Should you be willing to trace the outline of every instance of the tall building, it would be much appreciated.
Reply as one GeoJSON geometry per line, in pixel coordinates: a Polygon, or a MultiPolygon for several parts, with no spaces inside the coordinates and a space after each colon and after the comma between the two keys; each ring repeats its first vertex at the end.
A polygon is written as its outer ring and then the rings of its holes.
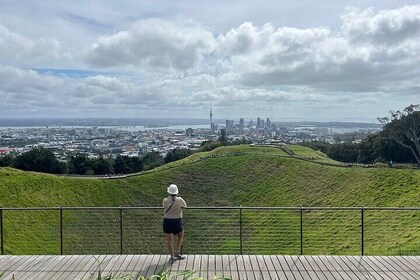
{"type": "Polygon", "coordinates": [[[214,126],[212,118],[213,116],[212,110],[212,106],[211,104],[210,113],[210,129],[212,133],[214,130],[214,126]]]}
{"type": "Polygon", "coordinates": [[[261,127],[261,120],[259,116],[257,119],[256,129],[257,127],[257,129],[261,127]]]}
{"type": "Polygon", "coordinates": [[[186,136],[190,137],[194,132],[195,131],[191,128],[187,128],[186,131],[186,136]]]}
{"type": "Polygon", "coordinates": [[[266,120],[266,127],[267,129],[271,129],[272,124],[270,119],[268,117],[266,120]]]}
{"type": "Polygon", "coordinates": [[[230,134],[233,130],[234,122],[233,120],[226,120],[226,133],[230,134]]]}
{"type": "Polygon", "coordinates": [[[240,118],[240,133],[243,133],[244,129],[244,119],[242,118],[240,118]]]}

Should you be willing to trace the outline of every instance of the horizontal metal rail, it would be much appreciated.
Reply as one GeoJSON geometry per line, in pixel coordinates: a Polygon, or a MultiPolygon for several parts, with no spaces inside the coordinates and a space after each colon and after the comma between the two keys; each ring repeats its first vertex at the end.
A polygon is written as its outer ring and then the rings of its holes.
{"type": "MultiPolygon", "coordinates": [[[[309,210],[333,211],[331,210],[350,211],[371,210],[377,210],[404,211],[419,211],[420,207],[353,207],[304,207],[306,206],[298,207],[262,207],[244,206],[214,207],[210,206],[198,207],[194,206],[190,207],[190,205],[186,210],[191,209],[195,209],[197,210],[201,209],[206,210],[237,210],[241,209],[248,210],[290,210],[295,211],[306,210],[311,211],[309,210]]],[[[8,210],[17,211],[58,210],[62,209],[65,210],[117,210],[121,209],[126,210],[151,210],[164,209],[161,207],[152,207],[121,206],[117,207],[5,207],[0,209],[7,211],[8,210]]]]}

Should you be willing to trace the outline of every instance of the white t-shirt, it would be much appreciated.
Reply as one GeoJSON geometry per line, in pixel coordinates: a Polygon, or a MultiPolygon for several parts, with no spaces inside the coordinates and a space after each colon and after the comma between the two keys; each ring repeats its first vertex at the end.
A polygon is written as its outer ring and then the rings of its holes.
{"type": "Polygon", "coordinates": [[[163,199],[163,203],[164,213],[164,218],[171,219],[177,219],[182,218],[182,209],[187,207],[186,203],[181,197],[175,196],[173,205],[171,207],[170,206],[172,204],[172,196],[169,196],[163,199]],[[167,209],[170,207],[168,212],[167,209]]]}

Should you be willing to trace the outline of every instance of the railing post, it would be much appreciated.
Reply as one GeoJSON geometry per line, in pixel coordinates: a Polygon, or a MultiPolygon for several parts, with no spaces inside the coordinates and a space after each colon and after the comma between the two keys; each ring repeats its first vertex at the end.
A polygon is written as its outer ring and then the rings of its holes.
{"type": "Polygon", "coordinates": [[[120,206],[119,211],[119,215],[120,237],[120,253],[122,256],[123,252],[123,211],[122,206],[120,206]]]}
{"type": "Polygon", "coordinates": [[[303,255],[303,206],[300,206],[300,255],[303,255]]]}
{"type": "Polygon", "coordinates": [[[242,256],[243,252],[243,237],[242,220],[242,207],[240,204],[240,210],[239,208],[240,212],[239,222],[240,232],[240,253],[242,256]]]}
{"type": "Polygon", "coordinates": [[[59,216],[60,232],[60,255],[63,255],[63,209],[61,205],[59,208],[59,216]]]}
{"type": "Polygon", "coordinates": [[[364,206],[362,206],[361,211],[361,255],[364,256],[364,209],[365,211],[364,206]]]}
{"type": "Polygon", "coordinates": [[[0,209],[0,231],[1,239],[0,243],[1,247],[1,255],[4,255],[4,238],[3,221],[3,210],[1,206],[0,209]]]}

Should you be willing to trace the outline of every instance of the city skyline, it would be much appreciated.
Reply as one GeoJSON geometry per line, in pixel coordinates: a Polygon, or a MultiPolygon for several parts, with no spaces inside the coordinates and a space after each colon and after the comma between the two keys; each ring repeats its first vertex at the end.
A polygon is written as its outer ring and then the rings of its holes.
{"type": "Polygon", "coordinates": [[[345,3],[340,1],[302,1],[298,3],[283,1],[246,1],[239,3],[235,1],[126,1],[65,1],[55,2],[33,1],[0,1],[0,118],[108,118],[189,118],[208,119],[210,105],[215,119],[266,118],[276,121],[344,121],[372,123],[392,110],[401,110],[420,101],[420,5],[415,1],[353,1],[345,3]]]}

